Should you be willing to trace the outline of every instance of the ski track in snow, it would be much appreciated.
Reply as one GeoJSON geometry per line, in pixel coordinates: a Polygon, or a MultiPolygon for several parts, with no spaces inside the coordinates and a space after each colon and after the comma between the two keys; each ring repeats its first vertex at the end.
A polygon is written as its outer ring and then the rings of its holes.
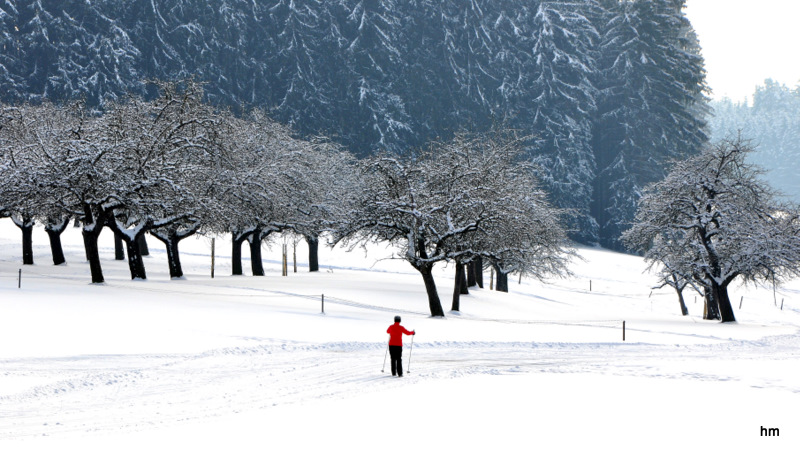
{"type": "Polygon", "coordinates": [[[796,382],[782,374],[781,364],[800,355],[800,333],[753,340],[700,345],[661,345],[614,343],[450,342],[418,343],[404,350],[404,365],[407,369],[411,351],[410,373],[400,380],[380,370],[385,344],[346,342],[319,344],[276,342],[250,347],[229,348],[188,355],[124,355],[0,360],[0,370],[9,379],[25,379],[39,385],[0,398],[0,440],[89,432],[133,431],[330,398],[341,399],[424,381],[476,375],[528,374],[534,383],[536,373],[579,373],[711,381],[732,381],[758,388],[770,388],[800,393],[796,382]],[[743,371],[729,366],[745,362],[759,367],[743,371]]]}

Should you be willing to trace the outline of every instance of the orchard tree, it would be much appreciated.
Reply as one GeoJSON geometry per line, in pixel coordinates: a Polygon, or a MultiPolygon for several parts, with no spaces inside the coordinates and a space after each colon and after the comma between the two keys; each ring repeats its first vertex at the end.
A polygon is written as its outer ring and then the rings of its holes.
{"type": "MultiPolygon", "coordinates": [[[[517,137],[511,130],[479,135],[457,134],[454,139],[445,143],[435,143],[430,175],[432,187],[443,194],[442,200],[453,200],[448,217],[456,220],[455,224],[475,223],[475,229],[449,240],[445,248],[448,259],[455,262],[456,268],[452,310],[460,310],[460,295],[466,292],[468,275],[466,269],[475,259],[487,259],[490,265],[496,268],[499,277],[506,277],[509,272],[524,272],[539,278],[567,274],[567,262],[572,253],[562,225],[565,211],[551,206],[535,175],[536,171],[533,165],[524,158],[524,144],[529,138],[517,137]]],[[[507,284],[497,289],[508,292],[507,284]]]]}
{"type": "Polygon", "coordinates": [[[35,121],[28,116],[27,109],[12,108],[4,112],[4,120],[0,134],[0,146],[3,158],[0,188],[2,195],[0,202],[4,212],[22,232],[22,257],[24,266],[34,264],[32,244],[32,233],[35,221],[37,203],[36,198],[32,193],[36,188],[36,184],[33,180],[32,170],[35,160],[30,151],[34,147],[35,137],[34,129],[35,121]]]}
{"type": "MultiPolygon", "coordinates": [[[[1,133],[7,138],[3,141],[3,168],[7,178],[2,181],[6,187],[2,193],[7,212],[25,223],[32,223],[38,216],[55,233],[64,229],[66,216],[77,215],[83,223],[82,232],[93,283],[104,282],[97,246],[97,238],[106,222],[106,204],[109,200],[105,177],[113,174],[113,160],[108,159],[106,150],[99,146],[101,136],[99,118],[88,115],[81,104],[65,105],[59,107],[46,103],[34,106],[22,105],[6,111],[5,122],[1,133]]],[[[54,247],[54,261],[59,256],[54,247]]]]}
{"type": "Polygon", "coordinates": [[[59,265],[65,262],[60,236],[65,229],[72,214],[62,204],[66,197],[64,190],[53,184],[62,178],[57,166],[63,142],[68,135],[73,121],[68,108],[61,108],[47,102],[38,104],[25,104],[4,110],[4,120],[0,132],[2,154],[4,158],[2,192],[7,214],[23,232],[23,264],[33,264],[32,229],[37,222],[43,224],[50,240],[51,250],[54,264],[59,265]]]}
{"type": "MultiPolygon", "coordinates": [[[[661,282],[653,288],[659,289],[666,286],[674,289],[677,295],[682,316],[689,314],[683,295],[684,290],[688,285],[702,294],[706,299],[706,309],[712,308],[717,310],[717,307],[709,306],[708,302],[712,294],[701,291],[703,279],[697,280],[691,266],[695,260],[691,255],[695,250],[691,244],[691,237],[688,237],[684,231],[670,230],[663,230],[661,235],[654,238],[650,246],[651,250],[664,252],[659,261],[651,263],[647,270],[652,270],[660,266],[657,274],[661,282]]],[[[719,319],[718,312],[711,316],[711,319],[719,319]]],[[[706,311],[703,315],[710,315],[706,311]]]]}
{"type": "Polygon", "coordinates": [[[309,253],[309,272],[319,271],[319,252],[320,236],[333,228],[337,221],[347,217],[349,210],[353,207],[360,187],[358,182],[354,159],[350,153],[337,144],[324,137],[314,137],[308,140],[297,140],[296,143],[300,150],[293,159],[293,167],[299,172],[299,176],[303,181],[303,185],[296,186],[293,190],[292,202],[295,209],[287,222],[287,227],[304,238],[308,245],[309,253]]]}
{"type": "Polygon", "coordinates": [[[256,110],[241,118],[229,117],[221,139],[227,157],[218,178],[216,193],[220,195],[222,202],[218,218],[212,223],[212,231],[230,232],[232,236],[232,275],[242,275],[242,261],[241,250],[243,242],[248,241],[250,246],[252,274],[259,276],[264,275],[261,253],[262,243],[270,234],[284,230],[297,208],[291,201],[296,191],[301,191],[307,184],[303,181],[299,168],[294,168],[293,164],[301,149],[287,127],[270,119],[263,112],[256,110]]]}
{"type": "Polygon", "coordinates": [[[768,185],[760,179],[760,169],[744,161],[751,148],[746,140],[723,140],[700,155],[677,163],[664,180],[649,187],[642,199],[632,228],[625,232],[623,239],[629,247],[643,251],[648,262],[669,264],[672,269],[679,269],[683,278],[694,278],[706,291],[707,301],[717,308],[710,311],[711,316],[718,309],[721,322],[734,322],[735,318],[728,293],[728,286],[738,277],[748,283],[795,276],[800,259],[800,234],[797,209],[778,203],[768,185]],[[669,242],[670,239],[684,239],[684,242],[669,242]]]}
{"type": "Polygon", "coordinates": [[[203,88],[191,79],[174,83],[158,83],[160,96],[151,102],[134,98],[114,106],[104,117],[104,144],[116,157],[116,171],[114,176],[109,176],[109,185],[113,190],[113,197],[108,206],[108,225],[126,244],[132,278],[146,279],[140,241],[146,233],[154,229],[167,247],[171,277],[182,276],[177,246],[179,240],[192,234],[197,230],[199,211],[206,196],[206,190],[211,184],[207,170],[215,162],[218,151],[218,132],[219,116],[203,101],[203,88]]]}
{"type": "MultiPolygon", "coordinates": [[[[360,203],[354,212],[336,231],[334,242],[341,242],[346,245],[367,244],[371,242],[387,242],[401,250],[404,259],[422,275],[432,316],[443,317],[444,313],[432,273],[435,264],[445,260],[444,243],[451,234],[440,229],[446,208],[430,189],[425,170],[426,159],[409,160],[385,153],[363,160],[360,172],[365,186],[360,203]]],[[[469,227],[453,226],[451,231],[474,229],[469,227]]]]}
{"type": "MultiPolygon", "coordinates": [[[[514,164],[522,148],[516,140],[507,142],[458,134],[452,142],[434,143],[414,157],[404,159],[393,155],[384,154],[365,160],[362,167],[364,187],[361,201],[349,219],[336,232],[335,240],[354,245],[364,245],[370,242],[387,242],[399,248],[403,256],[422,276],[426,289],[430,311],[433,316],[444,316],[432,272],[436,263],[452,260],[462,263],[473,257],[483,256],[506,261],[507,268],[529,268],[532,264],[522,264],[536,259],[530,244],[516,241],[523,238],[532,240],[541,228],[524,222],[540,223],[536,217],[519,218],[533,207],[545,209],[543,194],[536,186],[524,185],[535,182],[529,168],[516,168],[514,164]],[[530,179],[526,182],[514,178],[516,170],[530,179]],[[523,185],[510,195],[507,185],[523,185]],[[517,240],[509,232],[513,230],[522,231],[517,240]]],[[[564,232],[558,230],[563,241],[564,232]]]]}

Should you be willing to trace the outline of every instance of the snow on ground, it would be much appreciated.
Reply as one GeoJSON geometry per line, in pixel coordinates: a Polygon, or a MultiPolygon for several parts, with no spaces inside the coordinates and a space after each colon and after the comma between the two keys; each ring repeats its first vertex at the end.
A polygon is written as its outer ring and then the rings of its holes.
{"type": "MultiPolygon", "coordinates": [[[[366,251],[321,250],[321,272],[306,273],[304,243],[297,245],[298,271],[281,278],[278,245],[264,247],[266,277],[231,277],[228,241],[217,238],[215,279],[210,277],[210,239],[197,237],[180,244],[186,279],[169,281],[163,247],[149,237],[148,280],[131,281],[126,262],[114,261],[110,232],[100,237],[106,284],[92,286],[78,228],[69,228],[64,237],[68,266],[52,266],[45,232],[35,229],[35,266],[21,266],[20,231],[6,218],[0,221],[0,455],[100,454],[309,454],[323,451],[338,454],[578,454],[664,454],[712,451],[730,454],[795,454],[800,442],[800,381],[797,376],[800,351],[800,281],[772,287],[734,289],[732,298],[739,324],[703,322],[701,301],[686,293],[691,316],[681,317],[674,292],[650,289],[654,282],[640,258],[596,249],[580,249],[584,260],[574,262],[573,277],[544,284],[511,276],[509,294],[479,288],[462,297],[461,312],[430,319],[421,276],[383,247],[366,251]],[[417,336],[407,339],[404,360],[410,371],[402,380],[383,372],[387,328],[396,313],[417,336]]],[[[440,267],[436,276],[442,302],[449,310],[453,271],[440,267]]]]}

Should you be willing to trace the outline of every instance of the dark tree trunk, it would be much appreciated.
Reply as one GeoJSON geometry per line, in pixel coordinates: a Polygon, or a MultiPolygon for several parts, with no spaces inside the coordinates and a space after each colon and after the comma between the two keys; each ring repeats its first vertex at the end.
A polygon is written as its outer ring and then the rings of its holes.
{"type": "Polygon", "coordinates": [[[14,224],[22,231],[22,257],[24,265],[34,265],[32,242],[32,233],[35,222],[30,217],[24,217],[21,221],[15,218],[12,219],[14,224]]]}
{"type": "Polygon", "coordinates": [[[683,298],[682,292],[683,288],[678,289],[677,287],[676,290],[678,297],[682,315],[685,316],[689,315],[688,309],[685,303],[684,296],[683,298]]]}
{"type": "Polygon", "coordinates": [[[92,283],[105,283],[99,256],[98,241],[99,233],[97,233],[92,230],[83,229],[82,232],[87,257],[89,262],[92,279],[92,283]]]}
{"type": "Polygon", "coordinates": [[[253,276],[265,276],[263,265],[261,250],[262,230],[256,230],[250,235],[249,239],[251,258],[251,267],[253,276]]]}
{"type": "Polygon", "coordinates": [[[309,253],[309,272],[315,272],[319,271],[319,260],[318,256],[319,244],[319,238],[316,236],[305,236],[305,239],[308,245],[309,253]]]}
{"type": "MultiPolygon", "coordinates": [[[[90,250],[92,249],[88,243],[87,244],[88,241],[85,233],[83,233],[86,229],[82,229],[83,238],[84,244],[84,248],[86,259],[87,262],[91,263],[90,250]]],[[[96,245],[93,250],[97,250],[96,245]]]]}
{"type": "Polygon", "coordinates": [[[460,275],[459,283],[460,287],[459,293],[462,294],[468,295],[469,293],[467,282],[467,272],[466,272],[468,265],[464,263],[460,263],[456,262],[457,271],[457,275],[461,274],[460,275]]]}
{"type": "Polygon", "coordinates": [[[177,234],[170,237],[170,242],[165,245],[167,252],[169,269],[171,278],[181,278],[185,274],[183,274],[179,251],[179,240],[177,234]]]}
{"type": "Polygon", "coordinates": [[[704,287],[704,319],[709,320],[720,320],[719,306],[718,305],[716,299],[712,290],[710,287],[704,287]]]}
{"type": "Polygon", "coordinates": [[[474,259],[466,264],[467,272],[467,287],[473,287],[477,285],[476,273],[475,268],[476,270],[476,264],[474,259]]]}
{"type": "Polygon", "coordinates": [[[138,248],[141,256],[148,256],[150,255],[148,245],[145,237],[144,234],[143,235],[139,237],[137,241],[139,245],[138,248]]]}
{"type": "Polygon", "coordinates": [[[456,263],[456,270],[454,284],[454,288],[451,311],[460,311],[460,294],[469,294],[464,292],[466,289],[465,266],[464,264],[456,263]]]}
{"type": "Polygon", "coordinates": [[[508,292],[508,273],[502,272],[500,268],[495,266],[496,279],[495,290],[502,292],[508,292]]]}
{"type": "Polygon", "coordinates": [[[145,268],[141,251],[142,241],[145,235],[152,227],[152,222],[146,222],[138,227],[132,236],[127,231],[123,231],[121,224],[110,215],[108,217],[108,225],[114,233],[120,236],[126,247],[129,268],[132,280],[139,279],[146,280],[146,275],[145,268]]]}
{"type": "Polygon", "coordinates": [[[144,236],[144,231],[134,237],[134,239],[130,240],[123,237],[126,247],[128,259],[128,263],[132,280],[139,279],[146,279],[146,274],[142,256],[140,249],[141,245],[139,239],[144,236]]]}
{"type": "Polygon", "coordinates": [[[45,230],[49,238],[53,262],[54,265],[60,265],[66,262],[60,237],[61,233],[55,231],[45,230]]]}
{"type": "Polygon", "coordinates": [[[676,273],[672,273],[672,282],[674,285],[673,287],[677,293],[681,310],[683,316],[688,316],[688,310],[686,306],[684,298],[682,293],[685,288],[686,284],[684,282],[683,286],[679,286],[681,281],[676,273]]]}
{"type": "Polygon", "coordinates": [[[200,226],[195,226],[191,228],[180,232],[177,229],[169,228],[150,231],[152,235],[164,244],[167,252],[168,265],[171,278],[182,278],[183,274],[179,251],[179,242],[195,234],[198,230],[200,226]]]}
{"type": "Polygon", "coordinates": [[[164,244],[167,255],[168,266],[171,278],[179,278],[183,277],[183,274],[178,247],[179,242],[181,238],[178,235],[176,230],[169,229],[165,232],[151,233],[153,236],[164,244]]]}
{"type": "Polygon", "coordinates": [[[104,283],[104,278],[101,265],[98,246],[98,238],[105,224],[105,220],[101,214],[96,219],[90,210],[87,206],[84,210],[84,217],[82,232],[87,260],[89,262],[92,279],[92,283],[104,283]]]}
{"type": "Polygon", "coordinates": [[[115,232],[114,234],[115,256],[115,260],[121,261],[125,260],[124,246],[124,242],[119,234],[115,232]]]}
{"type": "Polygon", "coordinates": [[[33,224],[27,224],[21,227],[22,233],[23,265],[34,265],[32,242],[32,238],[33,224]]]}
{"type": "Polygon", "coordinates": [[[479,288],[484,288],[483,277],[483,262],[482,257],[478,257],[473,260],[474,266],[475,276],[476,282],[479,288]]]}
{"type": "Polygon", "coordinates": [[[55,230],[49,230],[45,227],[45,231],[50,239],[50,251],[53,255],[53,264],[57,266],[60,264],[63,264],[67,262],[67,260],[64,256],[64,249],[61,245],[61,233],[55,230]]]}
{"type": "Polygon", "coordinates": [[[716,283],[712,283],[712,290],[718,306],[720,319],[723,323],[736,321],[728,293],[726,285],[717,285],[716,283]]]}
{"type": "Polygon", "coordinates": [[[247,237],[242,233],[232,233],[232,275],[243,275],[242,260],[242,256],[241,252],[242,248],[242,244],[247,237]]]}
{"type": "Polygon", "coordinates": [[[48,235],[50,242],[52,256],[54,265],[58,265],[66,263],[60,236],[65,231],[69,224],[70,218],[64,218],[60,223],[56,222],[50,222],[45,226],[45,230],[48,235]]]}
{"type": "Polygon", "coordinates": [[[443,317],[444,315],[443,309],[438,294],[432,272],[433,265],[426,265],[418,269],[422,275],[428,298],[431,315],[435,317],[443,317]]]}

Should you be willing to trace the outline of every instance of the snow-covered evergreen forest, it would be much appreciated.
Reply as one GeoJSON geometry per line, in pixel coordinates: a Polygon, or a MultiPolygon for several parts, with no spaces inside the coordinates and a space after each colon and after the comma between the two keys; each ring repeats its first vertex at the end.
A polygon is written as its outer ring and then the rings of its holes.
{"type": "Polygon", "coordinates": [[[796,454],[800,385],[795,372],[800,345],[800,217],[800,178],[800,91],[768,81],[756,90],[752,103],[709,102],[700,42],[683,12],[685,0],[0,0],[0,454],[313,454],[345,448],[349,454],[517,454],[534,448],[545,454],[594,454],[608,447],[621,454],[663,453],[796,454]],[[385,372],[390,342],[384,329],[400,313],[407,330],[404,380],[385,372]]]}
{"type": "Polygon", "coordinates": [[[710,122],[712,141],[739,136],[753,140],[755,149],[749,158],[751,162],[760,166],[766,171],[765,177],[784,198],[800,203],[800,143],[800,85],[792,88],[768,79],[762,85],[757,87],[751,101],[735,102],[727,99],[711,102],[714,114],[710,122]]]}
{"type": "Polygon", "coordinates": [[[48,101],[61,104],[84,99],[89,106],[105,108],[130,93],[154,97],[149,80],[173,81],[191,77],[203,82],[209,102],[242,113],[258,107],[303,136],[326,135],[361,158],[383,150],[409,155],[437,137],[447,141],[460,131],[485,132],[499,126],[516,129],[529,139],[525,146],[527,159],[537,166],[538,176],[553,205],[569,210],[570,237],[621,250],[619,236],[630,224],[643,187],[666,176],[669,160],[697,154],[706,140],[704,119],[707,111],[703,62],[693,29],[681,10],[686,0],[619,0],[555,1],[486,0],[333,1],[153,0],[75,2],[6,0],[0,7],[0,95],[9,103],[48,101]]]}

